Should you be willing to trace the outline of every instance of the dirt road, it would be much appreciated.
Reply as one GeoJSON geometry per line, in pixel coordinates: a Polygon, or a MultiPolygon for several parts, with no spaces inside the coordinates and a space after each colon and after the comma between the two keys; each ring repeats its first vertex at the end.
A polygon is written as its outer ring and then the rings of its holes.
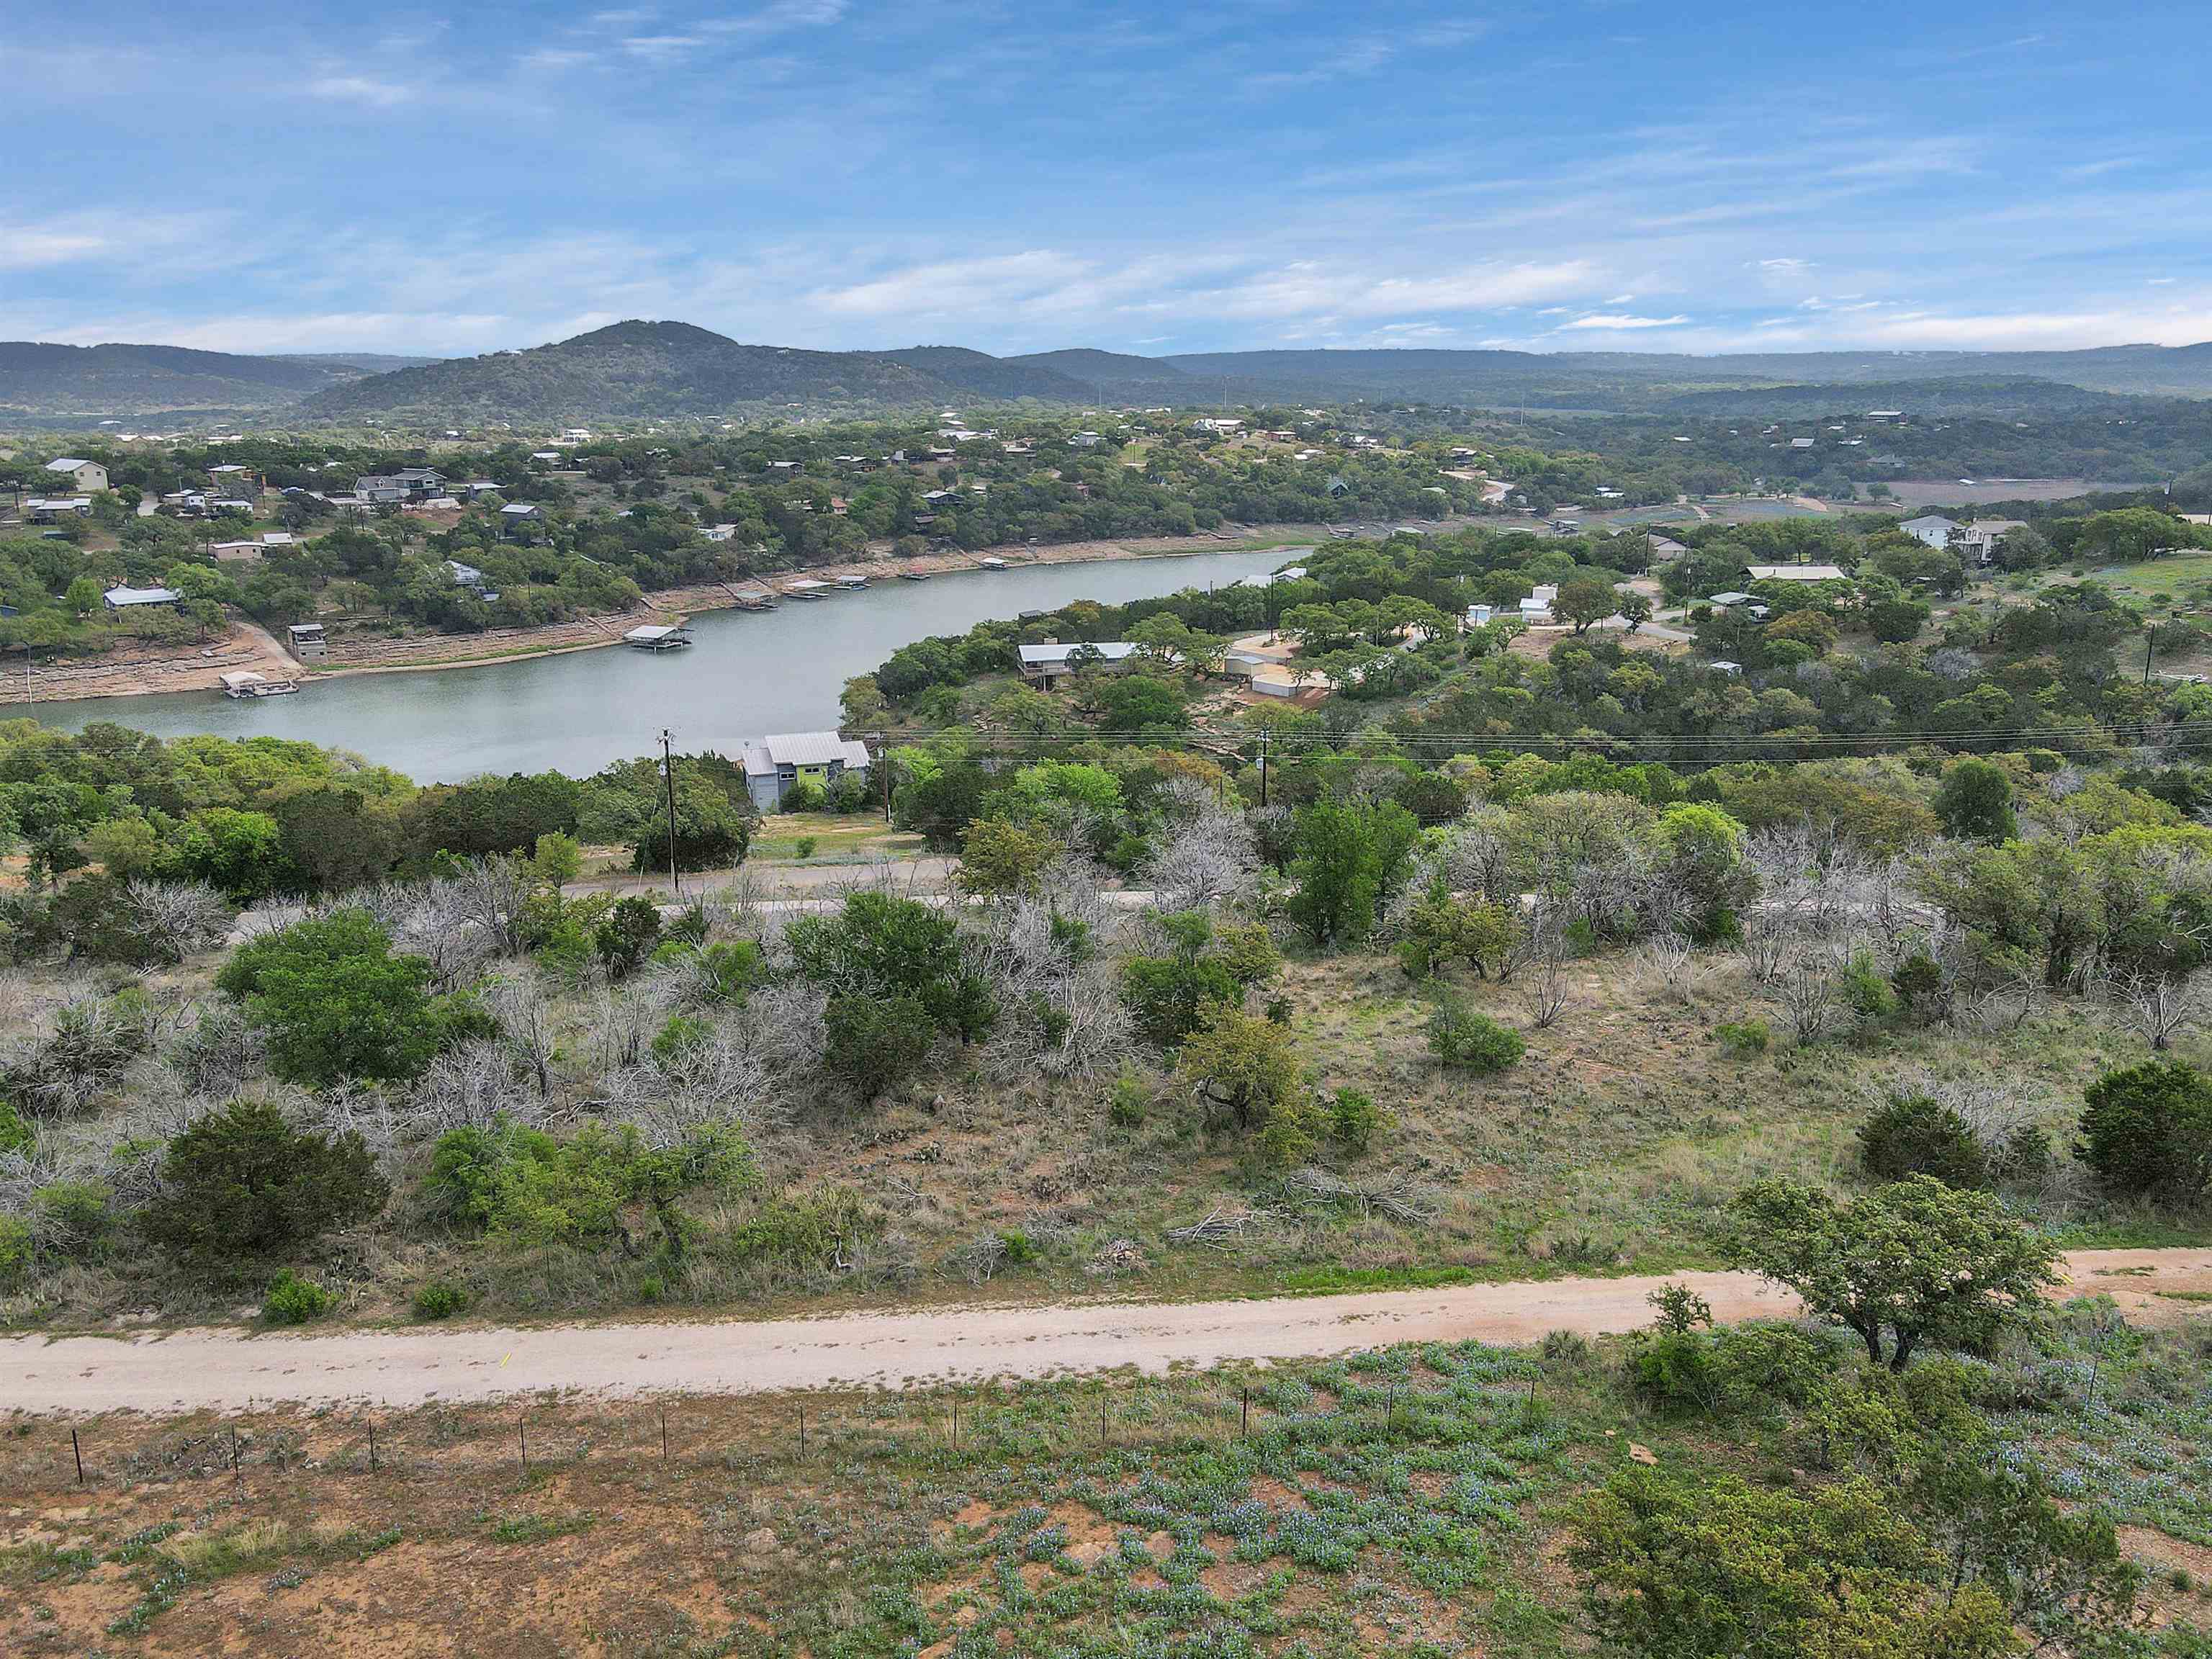
{"type": "MultiPolygon", "coordinates": [[[[1529,1343],[1558,1328],[1601,1335],[1648,1324],[1647,1295],[1662,1279],[1641,1278],[1469,1285],[1429,1291],[1211,1303],[951,1309],[785,1321],[599,1324],[532,1328],[421,1328],[304,1336],[209,1329],[134,1337],[0,1338],[0,1407],[34,1413],[231,1409],[284,1402],[413,1407],[434,1400],[468,1402],[553,1389],[612,1395],[769,1392],[835,1386],[902,1387],[935,1382],[1172,1367],[1319,1356],[1398,1343],[1475,1339],[1501,1344],[1529,1343]]],[[[2171,1321],[2202,1309],[2158,1292],[2212,1296],[2212,1249],[2079,1252],[2065,1262],[2076,1290],[2109,1293],[2133,1316],[2171,1321]]],[[[1746,1274],[1682,1274],[1723,1320],[1790,1315],[1793,1299],[1746,1274]]]]}

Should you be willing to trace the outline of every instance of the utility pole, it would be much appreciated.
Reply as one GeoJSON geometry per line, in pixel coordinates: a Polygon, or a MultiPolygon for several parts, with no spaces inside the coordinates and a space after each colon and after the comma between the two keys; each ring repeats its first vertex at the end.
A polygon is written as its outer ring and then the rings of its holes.
{"type": "Polygon", "coordinates": [[[2143,675],[2143,684],[2148,687],[2151,675],[2154,636],[2154,624],[2147,624],[2145,629],[2146,654],[2143,675]]]}
{"type": "Polygon", "coordinates": [[[1261,805],[1264,810],[1268,805],[1268,762],[1269,732],[1263,727],[1259,735],[1260,751],[1258,763],[1261,785],[1261,805]]]}
{"type": "Polygon", "coordinates": [[[673,784],[672,737],[670,730],[664,728],[660,737],[664,750],[664,772],[669,838],[669,866],[674,896],[680,896],[681,890],[677,846],[678,841],[676,800],[673,784]]]}
{"type": "Polygon", "coordinates": [[[884,732],[879,730],[871,734],[876,744],[876,764],[880,775],[881,793],[883,807],[887,824],[893,819],[887,738],[884,732]]]}

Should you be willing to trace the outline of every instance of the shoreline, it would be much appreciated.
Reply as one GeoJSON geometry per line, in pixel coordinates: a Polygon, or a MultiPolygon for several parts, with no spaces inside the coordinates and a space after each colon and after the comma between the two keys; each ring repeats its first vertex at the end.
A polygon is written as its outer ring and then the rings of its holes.
{"type": "MultiPolygon", "coordinates": [[[[1135,562],[1303,545],[1328,538],[1328,526],[1272,525],[1249,526],[1241,533],[1066,543],[934,553],[904,561],[880,555],[649,592],[635,611],[550,623],[539,629],[502,630],[503,637],[537,633],[549,636],[543,643],[517,642],[508,648],[459,655],[429,654],[468,636],[431,635],[379,643],[401,648],[420,645],[422,655],[386,661],[296,663],[259,626],[242,618],[239,626],[265,641],[282,672],[307,684],[355,677],[477,668],[621,646],[623,630],[653,617],[681,622],[704,612],[738,608],[741,591],[752,590],[784,600],[777,583],[805,576],[854,574],[894,580],[899,569],[927,569],[933,575],[984,572],[981,559],[1000,556],[1012,568],[1033,565],[1135,562]],[[579,629],[597,629],[603,637],[574,637],[579,629]]],[[[215,688],[216,672],[239,664],[209,662],[195,658],[103,667],[99,658],[73,663],[33,686],[19,685],[0,700],[16,704],[92,702],[126,702],[133,697],[215,688]],[[70,673],[89,678],[128,678],[129,685],[88,691],[64,678],[70,673]],[[153,683],[162,675],[205,678],[206,684],[153,683]]]]}

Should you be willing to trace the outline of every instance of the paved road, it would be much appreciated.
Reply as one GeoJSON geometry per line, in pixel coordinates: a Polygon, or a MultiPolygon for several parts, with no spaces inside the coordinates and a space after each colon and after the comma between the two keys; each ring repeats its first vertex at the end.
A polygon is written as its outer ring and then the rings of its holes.
{"type": "MultiPolygon", "coordinates": [[[[471,1402],[556,1389],[605,1395],[766,1392],[839,1386],[897,1387],[951,1380],[981,1380],[1317,1357],[1397,1343],[1478,1340],[1506,1345],[1533,1342],[1556,1328],[1602,1335],[1649,1324],[1646,1296],[1662,1280],[1639,1278],[1470,1285],[1430,1291],[1207,1303],[947,1309],[766,1322],[679,1322],[513,1328],[443,1326],[308,1335],[250,1334],[235,1328],[185,1330],[161,1335],[0,1338],[0,1407],[39,1414],[233,1409],[286,1402],[413,1407],[434,1400],[471,1402]]],[[[2212,1292],[2212,1249],[2078,1252],[2065,1265],[2076,1289],[2110,1293],[2134,1316],[2173,1322],[2203,1309],[2156,1296],[2157,1290],[2212,1292]]],[[[1724,1321],[1790,1314],[1794,1300],[1747,1274],[1681,1274],[1724,1321]]]]}

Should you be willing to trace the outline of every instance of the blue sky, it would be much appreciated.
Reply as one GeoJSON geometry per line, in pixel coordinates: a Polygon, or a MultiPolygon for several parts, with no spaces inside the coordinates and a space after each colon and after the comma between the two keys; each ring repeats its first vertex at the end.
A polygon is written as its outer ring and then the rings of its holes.
{"type": "Polygon", "coordinates": [[[1496,9],[1291,3],[1076,7],[827,0],[605,8],[481,4],[438,12],[239,0],[224,9],[20,0],[9,8],[0,114],[0,338],[162,341],[226,349],[471,352],[537,343],[632,315],[686,319],[744,339],[835,349],[951,342],[1005,353],[1079,344],[1152,353],[1279,346],[1419,345],[1692,350],[2057,347],[2212,339],[2212,50],[2197,4],[1585,1],[1496,9]]]}

